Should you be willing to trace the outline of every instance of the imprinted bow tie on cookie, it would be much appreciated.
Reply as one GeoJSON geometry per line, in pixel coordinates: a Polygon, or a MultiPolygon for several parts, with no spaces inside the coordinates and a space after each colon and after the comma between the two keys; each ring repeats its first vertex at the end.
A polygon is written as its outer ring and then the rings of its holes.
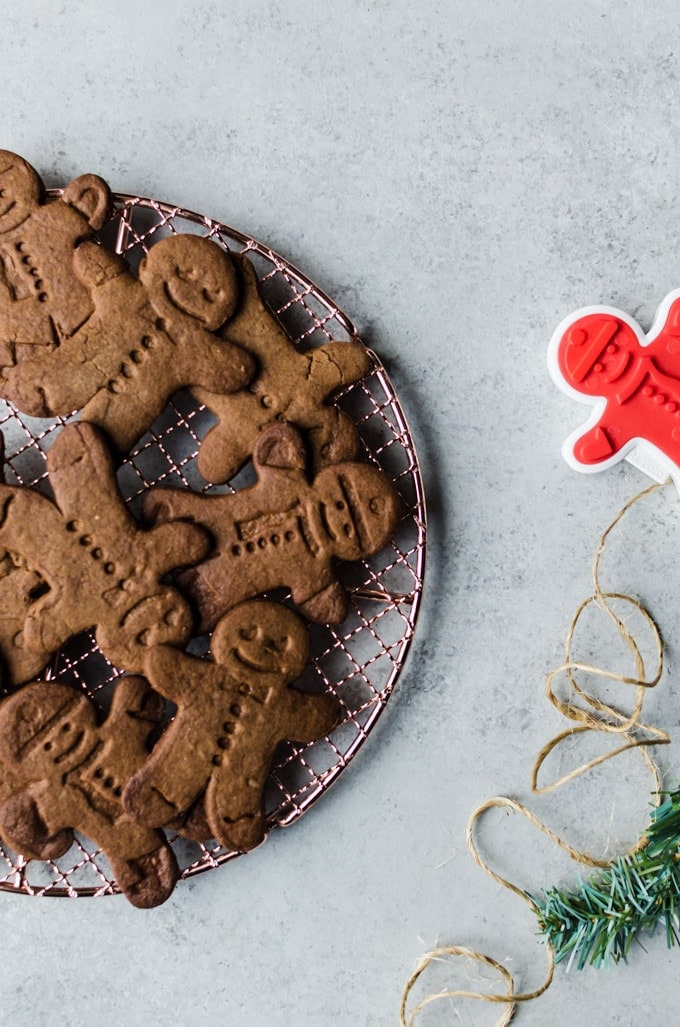
{"type": "Polygon", "coordinates": [[[668,295],[661,304],[650,331],[645,335],[637,322],[620,310],[604,306],[586,307],[572,314],[561,323],[553,335],[548,352],[548,366],[555,383],[570,396],[593,407],[586,422],[569,436],[563,445],[563,454],[568,463],[577,470],[591,472],[607,468],[624,458],[660,483],[671,476],[680,489],[680,294],[680,289],[668,295]]]}

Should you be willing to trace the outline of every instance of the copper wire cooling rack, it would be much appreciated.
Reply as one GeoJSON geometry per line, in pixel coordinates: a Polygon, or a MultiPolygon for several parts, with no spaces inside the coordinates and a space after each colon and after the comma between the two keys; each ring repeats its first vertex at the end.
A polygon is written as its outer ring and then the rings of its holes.
{"type": "MultiPolygon", "coordinates": [[[[327,738],[307,746],[285,745],[278,752],[267,790],[267,816],[270,826],[289,826],[314,804],[347,766],[368,737],[393,692],[414,634],[422,590],[425,561],[426,520],[423,487],[416,452],[402,409],[384,367],[372,352],[373,370],[364,380],[348,388],[335,399],[357,424],[367,459],[381,467],[394,481],[408,509],[389,547],[375,557],[338,568],[352,600],[349,618],[338,628],[310,625],[312,658],[300,685],[311,691],[331,691],[345,711],[342,724],[327,738]]],[[[356,330],[346,315],[310,280],[275,253],[248,236],[211,219],[162,202],[125,194],[116,196],[115,214],[100,235],[135,267],[149,248],[166,235],[182,232],[208,236],[233,252],[247,252],[258,272],[265,300],[301,350],[332,340],[356,338],[356,330]]],[[[187,392],[178,393],[124,462],[118,474],[120,489],[135,514],[147,489],[159,484],[210,492],[233,490],[254,480],[249,468],[227,486],[207,485],[196,469],[197,448],[215,418],[187,392]]],[[[118,891],[103,853],[80,836],[67,854],[57,861],[35,862],[0,847],[0,890],[48,896],[98,896],[118,891]]],[[[44,456],[57,432],[78,414],[49,421],[25,417],[0,400],[0,425],[5,439],[7,483],[36,487],[49,493],[44,456]]],[[[105,709],[120,673],[102,654],[89,631],[72,640],[53,661],[45,676],[80,687],[105,709]]],[[[238,855],[213,842],[198,844],[170,835],[184,878],[212,869],[238,855]]],[[[195,653],[206,652],[207,639],[195,639],[190,646],[195,653]]]]}

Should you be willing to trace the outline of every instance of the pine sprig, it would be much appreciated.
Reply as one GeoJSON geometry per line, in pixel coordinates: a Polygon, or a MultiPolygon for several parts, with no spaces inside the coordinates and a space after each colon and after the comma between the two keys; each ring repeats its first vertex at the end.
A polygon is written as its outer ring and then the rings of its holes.
{"type": "Polygon", "coordinates": [[[568,970],[574,962],[582,970],[588,963],[597,968],[626,959],[634,940],[642,933],[653,934],[663,923],[668,946],[679,944],[680,884],[680,789],[669,793],[665,801],[652,812],[650,825],[635,852],[618,858],[597,877],[581,883],[578,889],[570,893],[552,888],[541,898],[530,896],[536,908],[541,932],[553,948],[555,963],[568,959],[568,970]]]}

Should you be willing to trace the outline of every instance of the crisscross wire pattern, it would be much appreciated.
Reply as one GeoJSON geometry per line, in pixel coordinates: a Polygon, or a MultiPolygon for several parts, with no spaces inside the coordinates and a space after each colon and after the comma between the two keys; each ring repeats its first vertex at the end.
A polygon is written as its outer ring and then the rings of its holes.
{"type": "MultiPolygon", "coordinates": [[[[371,353],[375,367],[364,380],[346,389],[335,400],[358,425],[366,459],[381,467],[396,484],[407,510],[390,545],[377,556],[337,568],[351,598],[351,614],[340,627],[310,626],[312,658],[299,685],[313,692],[330,691],[342,705],[343,723],[327,738],[306,746],[287,744],[279,749],[267,788],[267,819],[271,827],[291,825],[329,788],[366,740],[393,691],[413,637],[422,592],[425,561],[426,517],[422,480],[413,441],[394,389],[380,361],[371,353]]],[[[264,299],[301,350],[332,340],[357,338],[352,322],[321,290],[280,256],[247,235],[199,214],[148,198],[118,194],[114,216],[101,232],[103,242],[125,256],[134,268],[157,240],[180,231],[208,237],[233,252],[247,252],[258,272],[264,299]]],[[[161,484],[209,493],[234,490],[255,480],[250,466],[226,487],[207,484],[196,468],[197,448],[215,419],[189,392],[180,392],[171,402],[123,463],[118,474],[119,488],[134,514],[147,490],[161,484]]],[[[0,889],[35,895],[68,896],[100,896],[118,891],[105,856],[87,839],[79,837],[66,855],[57,861],[36,862],[0,847],[0,889]]],[[[6,482],[34,487],[50,493],[44,457],[57,432],[79,413],[49,421],[25,417],[10,404],[0,400],[0,426],[5,440],[6,482]]],[[[105,710],[120,673],[100,651],[90,631],[74,638],[53,660],[45,676],[80,688],[105,710]]],[[[184,878],[216,867],[237,855],[212,842],[196,843],[170,835],[184,878]]],[[[199,655],[207,651],[208,639],[193,639],[189,649],[199,655]]]]}

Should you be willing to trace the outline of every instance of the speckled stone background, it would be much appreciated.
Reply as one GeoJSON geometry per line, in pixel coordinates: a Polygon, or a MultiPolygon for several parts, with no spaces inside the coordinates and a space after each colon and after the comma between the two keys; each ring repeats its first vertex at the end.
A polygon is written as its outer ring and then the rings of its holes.
{"type": "MultiPolygon", "coordinates": [[[[0,1016],[7,1027],[218,1023],[240,1027],[312,1027],[396,1024],[401,988],[421,951],[439,941],[483,948],[517,972],[519,987],[537,986],[546,962],[529,910],[482,875],[465,852],[465,824],[473,806],[498,791],[531,801],[528,772],[535,752],[563,724],[543,696],[544,672],[559,660],[571,611],[589,588],[589,561],[601,529],[646,479],[630,466],[587,478],[569,470],[560,457],[561,442],[585,411],[554,389],[544,366],[547,341],[561,317],[585,303],[613,302],[648,324],[665,293],[680,286],[678,173],[680,142],[678,127],[680,15],[674,0],[484,0],[361,2],[120,0],[116,3],[27,1],[4,8],[0,46],[0,146],[22,152],[55,186],[86,170],[100,172],[115,189],[166,198],[242,228],[272,246],[317,280],[347,311],[385,360],[407,411],[422,460],[430,508],[429,576],[416,645],[381,726],[349,771],[309,815],[246,858],[182,886],[163,908],[143,914],[119,899],[61,901],[1,896],[0,1016]]],[[[659,936],[612,972],[558,972],[549,994],[518,1013],[518,1025],[672,1024],[678,1020],[678,957],[659,936]]],[[[649,703],[649,717],[678,736],[680,506],[668,489],[631,515],[604,561],[605,585],[641,594],[656,613],[668,645],[667,673],[649,703]]],[[[577,843],[612,851],[632,841],[646,821],[650,781],[638,756],[626,755],[534,808],[577,843]]],[[[532,830],[501,815],[486,821],[481,839],[494,864],[534,891],[573,872],[532,830]]],[[[460,1023],[492,1024],[498,1010],[460,1005],[460,1023]]],[[[422,1016],[428,1027],[458,1022],[446,1004],[422,1016]]],[[[675,745],[660,755],[668,784],[679,778],[675,745]]],[[[565,771],[579,758],[576,749],[561,759],[565,771]]],[[[589,657],[607,645],[595,632],[589,657]]]]}

